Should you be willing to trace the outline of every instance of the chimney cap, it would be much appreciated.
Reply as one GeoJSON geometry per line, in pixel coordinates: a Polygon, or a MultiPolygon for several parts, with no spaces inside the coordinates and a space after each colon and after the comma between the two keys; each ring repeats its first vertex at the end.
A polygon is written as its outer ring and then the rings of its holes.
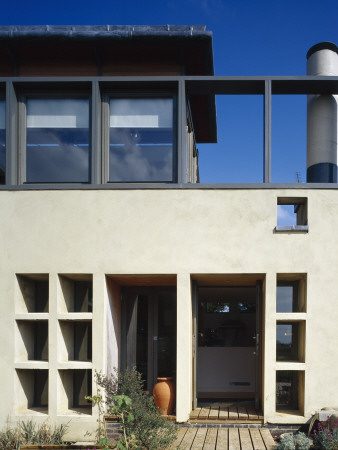
{"type": "Polygon", "coordinates": [[[311,55],[318,51],[327,49],[332,51],[338,54],[338,48],[334,43],[330,42],[320,42],[311,47],[308,51],[306,56],[308,60],[309,59],[311,55]]]}

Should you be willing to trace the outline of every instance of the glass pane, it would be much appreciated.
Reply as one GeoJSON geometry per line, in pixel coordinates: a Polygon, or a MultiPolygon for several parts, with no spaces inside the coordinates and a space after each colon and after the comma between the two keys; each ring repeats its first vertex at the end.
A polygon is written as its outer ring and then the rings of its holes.
{"type": "Polygon", "coordinates": [[[0,184],[5,184],[5,178],[6,158],[5,137],[5,102],[4,100],[0,100],[0,184]]]}
{"type": "Polygon", "coordinates": [[[176,293],[160,293],[158,300],[158,372],[157,377],[175,377],[176,373],[176,293]]]}
{"type": "Polygon", "coordinates": [[[27,110],[26,175],[26,182],[90,182],[90,144],[89,121],[89,99],[28,99],[26,104],[27,110]]]}
{"type": "Polygon", "coordinates": [[[109,182],[169,182],[174,180],[173,167],[173,99],[139,99],[110,99],[110,133],[109,156],[109,182]]]}
{"type": "Polygon", "coordinates": [[[198,343],[199,347],[250,347],[255,346],[255,342],[253,338],[256,334],[256,293],[255,288],[201,287],[199,291],[198,332],[198,343]]]}
{"type": "Polygon", "coordinates": [[[277,338],[276,342],[277,350],[277,361],[299,361],[298,348],[298,334],[299,328],[298,323],[277,323],[277,338]]]}
{"type": "Polygon", "coordinates": [[[276,371],[276,410],[290,409],[294,410],[298,410],[298,381],[299,375],[297,371],[276,371]]]}
{"type": "Polygon", "coordinates": [[[298,291],[298,282],[277,282],[277,312],[299,312],[298,291]]]}
{"type": "Polygon", "coordinates": [[[141,374],[144,381],[144,386],[147,386],[148,378],[148,306],[149,308],[148,296],[144,295],[139,295],[137,302],[137,325],[136,348],[136,368],[141,374]]]}

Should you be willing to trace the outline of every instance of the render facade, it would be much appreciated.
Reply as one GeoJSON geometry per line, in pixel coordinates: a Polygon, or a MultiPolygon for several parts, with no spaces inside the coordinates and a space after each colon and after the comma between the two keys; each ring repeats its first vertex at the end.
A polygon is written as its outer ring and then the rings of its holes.
{"type": "Polygon", "coordinates": [[[95,389],[94,372],[135,365],[144,377],[146,389],[151,390],[158,376],[173,376],[176,384],[176,422],[186,422],[201,399],[250,399],[264,416],[264,423],[306,423],[316,410],[337,402],[336,378],[338,355],[336,341],[337,305],[336,299],[338,198],[336,181],[337,143],[323,132],[329,116],[337,135],[336,107],[337,73],[325,73],[327,61],[334,65],[338,57],[333,44],[315,47],[308,60],[318,57],[325,71],[302,77],[213,77],[212,36],[204,27],[0,27],[0,44],[2,57],[0,110],[2,183],[0,187],[2,252],[0,281],[2,310],[0,332],[2,377],[0,423],[29,419],[61,423],[71,421],[70,440],[84,440],[85,432],[95,432],[98,411],[83,398],[95,389]],[[197,143],[216,141],[215,94],[253,93],[264,97],[264,180],[259,184],[199,184],[197,143]],[[309,96],[310,134],[308,138],[308,183],[273,185],[270,178],[271,94],[301,93],[309,96]],[[295,223],[282,227],[277,224],[277,205],[294,205],[295,223]],[[330,141],[330,151],[325,151],[325,140],[330,141]]]}

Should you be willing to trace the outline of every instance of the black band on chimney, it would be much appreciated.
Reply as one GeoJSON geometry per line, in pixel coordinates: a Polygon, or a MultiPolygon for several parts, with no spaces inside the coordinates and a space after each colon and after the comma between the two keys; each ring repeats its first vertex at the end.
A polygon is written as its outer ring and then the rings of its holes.
{"type": "Polygon", "coordinates": [[[306,56],[308,60],[312,54],[313,54],[318,51],[327,49],[335,52],[338,53],[338,48],[334,43],[330,42],[321,42],[317,44],[316,44],[309,49],[306,56]]]}

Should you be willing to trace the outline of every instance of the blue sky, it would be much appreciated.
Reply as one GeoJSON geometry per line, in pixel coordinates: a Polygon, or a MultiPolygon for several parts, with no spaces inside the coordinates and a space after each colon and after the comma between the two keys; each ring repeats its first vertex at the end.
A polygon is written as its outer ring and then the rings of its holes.
{"type": "MultiPolygon", "coordinates": [[[[12,0],[3,2],[0,18],[0,25],[23,25],[60,24],[77,25],[112,24],[121,25],[204,24],[213,32],[215,75],[304,75],[306,71],[306,52],[314,44],[323,41],[331,41],[338,44],[338,0],[163,0],[95,0],[54,0],[12,0]]],[[[259,97],[221,97],[217,97],[218,145],[199,145],[202,182],[262,182],[263,121],[263,99],[259,97]]],[[[306,98],[301,96],[278,97],[272,99],[272,182],[296,182],[298,172],[302,182],[306,181],[306,98]]]]}

